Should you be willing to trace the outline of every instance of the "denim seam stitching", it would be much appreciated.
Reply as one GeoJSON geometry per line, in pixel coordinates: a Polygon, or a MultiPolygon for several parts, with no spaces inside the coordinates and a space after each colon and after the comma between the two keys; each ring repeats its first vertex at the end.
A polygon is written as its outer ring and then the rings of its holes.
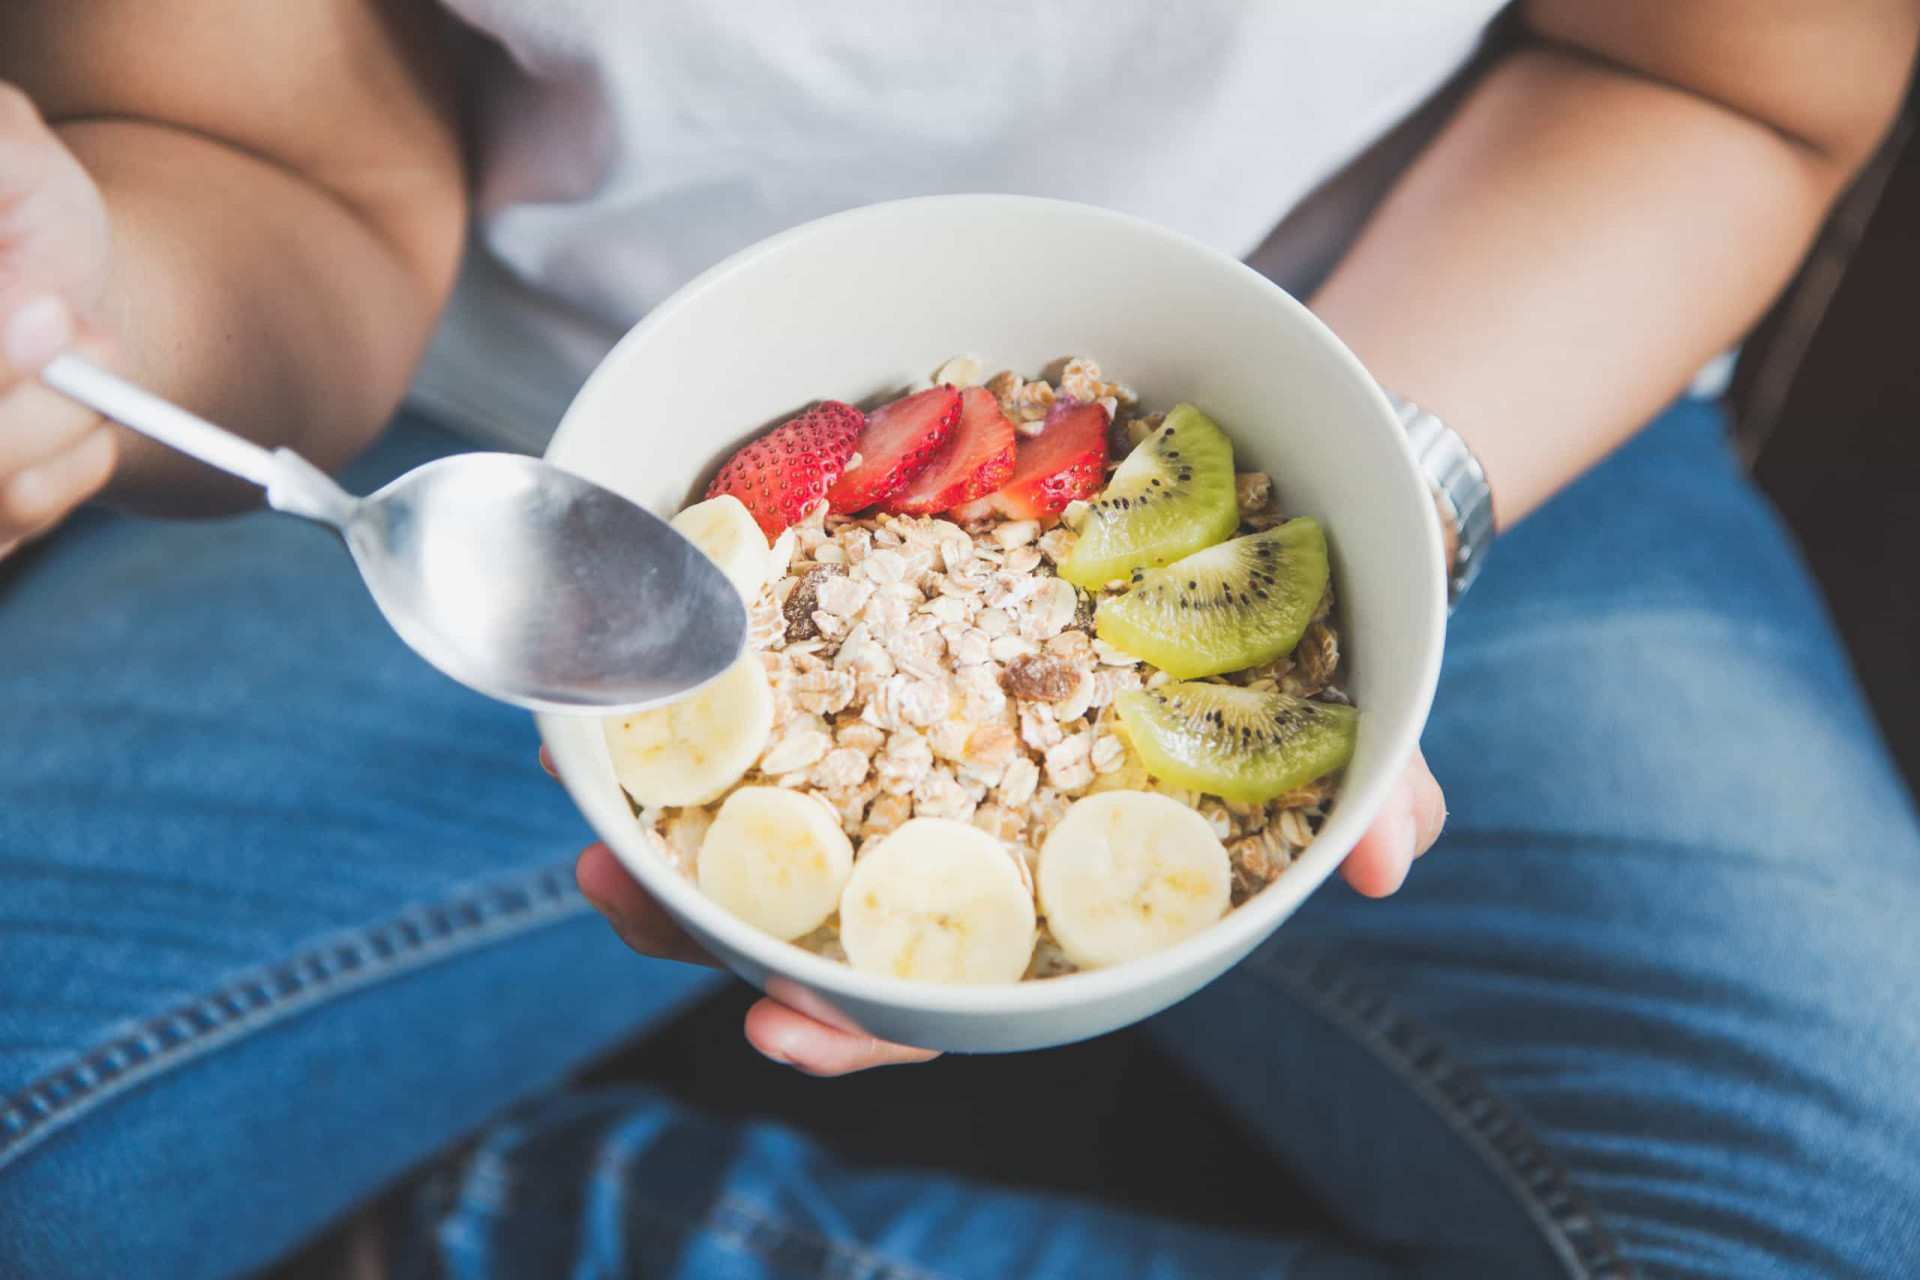
{"type": "Polygon", "coordinates": [[[764,1206],[736,1195],[724,1195],[712,1209],[701,1215],[681,1213],[641,1202],[629,1203],[628,1214],[665,1225],[705,1231],[742,1252],[751,1254],[784,1271],[818,1277],[848,1276],[844,1263],[859,1268],[850,1274],[856,1280],[942,1280],[941,1276],[912,1263],[893,1259],[865,1245],[836,1239],[792,1225],[764,1206]],[[810,1254],[804,1267],[782,1251],[789,1245],[798,1245],[810,1254]],[[771,1242],[761,1238],[768,1233],[779,1238],[771,1242]]]}
{"type": "Polygon", "coordinates": [[[299,1012],[477,947],[588,910],[571,883],[571,863],[553,865],[531,876],[471,892],[442,903],[414,908],[381,924],[309,946],[284,959],[256,967],[158,1015],[47,1072],[0,1102],[0,1170],[97,1106],[226,1043],[260,1031],[299,1012]]]}
{"type": "Polygon", "coordinates": [[[1301,973],[1278,964],[1269,952],[1249,956],[1248,969],[1290,993],[1369,1051],[1431,1108],[1482,1159],[1537,1226],[1571,1276],[1581,1280],[1629,1280],[1635,1273],[1621,1255],[1612,1233],[1554,1155],[1537,1138],[1512,1105],[1492,1092],[1478,1075],[1460,1063],[1412,1018],[1366,986],[1343,966],[1325,955],[1307,951],[1301,973]]]}

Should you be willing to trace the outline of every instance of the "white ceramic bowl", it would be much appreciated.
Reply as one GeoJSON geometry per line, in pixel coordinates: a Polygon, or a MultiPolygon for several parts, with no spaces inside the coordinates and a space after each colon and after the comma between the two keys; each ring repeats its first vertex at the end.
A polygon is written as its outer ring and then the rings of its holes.
{"type": "Polygon", "coordinates": [[[643,844],[594,720],[542,714],[538,726],[576,803],[623,863],[695,938],[746,980],[810,1011],[886,1039],[948,1050],[1009,1051],[1061,1044],[1120,1028],[1183,999],[1243,958],[1332,873],[1372,818],[1417,742],[1436,682],[1445,622],[1439,539],[1429,496],[1388,404],[1358,361],[1313,315],[1279,288],[1235,260],[1150,223],[1080,205],[1021,197],[955,195],[871,206],[808,224],[743,251],[692,281],[635,327],[592,375],[563,420],[546,456],[665,515],[694,499],[727,453],[758,432],[822,397],[863,402],[925,377],[952,354],[977,353],[994,369],[1036,370],[1060,356],[1088,354],[1155,408],[1192,400],[1229,433],[1240,466],[1271,474],[1286,511],[1317,516],[1329,535],[1349,687],[1363,712],[1357,749],[1326,825],[1308,852],[1274,884],[1199,936],[1138,962],[1042,982],[980,987],[939,986],[856,972],[758,932],[704,896],[643,844]]]}

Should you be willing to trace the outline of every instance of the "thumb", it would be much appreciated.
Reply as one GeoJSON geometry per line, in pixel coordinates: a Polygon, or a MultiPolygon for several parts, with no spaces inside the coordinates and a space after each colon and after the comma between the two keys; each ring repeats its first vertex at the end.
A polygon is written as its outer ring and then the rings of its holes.
{"type": "Polygon", "coordinates": [[[0,323],[0,362],[0,380],[7,380],[36,373],[56,355],[73,343],[78,330],[70,304],[56,294],[47,293],[33,296],[13,307],[0,323]]]}
{"type": "Polygon", "coordinates": [[[83,328],[82,313],[98,302],[106,283],[109,235],[105,207],[89,174],[46,123],[24,93],[0,81],[0,388],[36,370],[71,342],[83,328]]]}

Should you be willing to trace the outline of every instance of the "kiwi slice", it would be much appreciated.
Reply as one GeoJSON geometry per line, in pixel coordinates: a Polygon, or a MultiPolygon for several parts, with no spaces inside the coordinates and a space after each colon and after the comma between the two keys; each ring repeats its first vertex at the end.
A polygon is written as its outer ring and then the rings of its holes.
{"type": "Polygon", "coordinates": [[[1277,692],[1255,691],[1224,684],[1193,682],[1122,692],[1115,700],[1116,711],[1135,750],[1152,776],[1223,799],[1247,803],[1260,803],[1343,768],[1352,757],[1359,713],[1349,706],[1317,702],[1277,692]]]}
{"type": "Polygon", "coordinates": [[[1060,576],[1077,585],[1095,591],[1108,581],[1127,578],[1135,569],[1163,565],[1230,537],[1239,525],[1231,441],[1205,416],[1189,404],[1180,404],[1167,414],[1161,426],[1126,457],[1090,508],[1072,551],[1059,568],[1060,576]]]}
{"type": "Polygon", "coordinates": [[[1302,516],[1269,530],[1214,545],[1165,567],[1138,574],[1127,594],[1103,601],[1096,612],[1096,634],[1103,640],[1183,680],[1253,667],[1293,650],[1313,617],[1330,581],[1327,548],[1319,524],[1302,516]]]}

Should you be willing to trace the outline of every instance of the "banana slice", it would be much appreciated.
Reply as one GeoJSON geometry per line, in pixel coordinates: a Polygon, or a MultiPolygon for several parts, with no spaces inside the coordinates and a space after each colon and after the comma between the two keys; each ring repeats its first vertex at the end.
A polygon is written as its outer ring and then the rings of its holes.
{"type": "Polygon", "coordinates": [[[758,654],[748,653],[720,676],[696,692],[666,706],[635,714],[605,718],[603,729],[617,779],[631,798],[641,805],[674,806],[696,804],[714,799],[745,774],[763,749],[772,729],[774,702],[768,678],[758,654]]]}
{"type": "Polygon", "coordinates": [[[669,526],[691,542],[714,561],[750,605],[766,581],[769,567],[769,543],[753,516],[739,499],[728,494],[692,504],[669,520],[669,526]]]}
{"type": "Polygon", "coordinates": [[[1230,903],[1231,871],[1229,855],[1202,815],[1167,796],[1138,791],[1109,791],[1078,800],[1049,834],[1040,851],[1037,879],[1039,903],[1054,937],[1068,957],[1085,969],[1112,965],[1160,951],[1207,927],[1225,913],[1230,903]]]}
{"type": "Polygon", "coordinates": [[[951,984],[1009,983],[1019,981],[1028,967],[1037,937],[1034,902],[1007,850],[998,840],[972,825],[949,819],[922,818],[911,820],[863,851],[840,899],[840,938],[850,964],[856,969],[910,979],[951,984]]]}
{"type": "Polygon", "coordinates": [[[741,918],[782,941],[795,939],[815,930],[833,914],[853,865],[853,849],[847,836],[824,805],[788,789],[752,785],[730,794],[703,839],[697,857],[698,884],[702,891],[741,918]]]}

